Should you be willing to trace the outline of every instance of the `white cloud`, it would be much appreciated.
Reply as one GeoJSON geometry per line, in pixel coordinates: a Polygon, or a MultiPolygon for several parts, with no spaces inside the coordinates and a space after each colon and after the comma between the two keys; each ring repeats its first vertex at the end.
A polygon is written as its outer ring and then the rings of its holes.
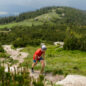
{"type": "Polygon", "coordinates": [[[0,0],[0,6],[4,6],[13,5],[17,5],[24,6],[30,4],[30,3],[35,1],[31,0],[0,0]]]}
{"type": "Polygon", "coordinates": [[[8,13],[9,12],[5,12],[1,11],[0,14],[1,15],[7,15],[8,13]]]}

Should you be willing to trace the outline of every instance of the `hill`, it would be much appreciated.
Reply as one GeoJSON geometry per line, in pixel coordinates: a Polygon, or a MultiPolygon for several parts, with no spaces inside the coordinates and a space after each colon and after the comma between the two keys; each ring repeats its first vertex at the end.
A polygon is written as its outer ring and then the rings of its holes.
{"type": "Polygon", "coordinates": [[[20,25],[27,26],[32,26],[32,24],[40,25],[46,23],[62,24],[73,25],[81,25],[79,26],[84,25],[86,25],[86,11],[83,11],[78,9],[67,7],[48,7],[44,8],[37,10],[33,12],[29,12],[23,13],[18,16],[14,17],[16,16],[7,17],[3,18],[0,18],[0,28],[9,27],[20,25]]]}
{"type": "MultiPolygon", "coordinates": [[[[8,24],[0,25],[0,32],[0,38],[1,44],[11,44],[11,43],[16,47],[24,47],[28,45],[28,44],[33,45],[39,45],[41,42],[52,43],[56,41],[65,41],[65,43],[64,48],[67,49],[74,50],[72,49],[84,50],[86,51],[86,34],[85,36],[86,30],[86,12],[84,11],[79,10],[74,8],[64,7],[46,7],[48,8],[43,8],[34,12],[25,13],[18,15],[20,16],[15,17],[15,22],[13,19],[12,22],[8,24]],[[16,20],[20,19],[19,20],[19,21],[16,20]]],[[[14,17],[9,17],[9,19],[12,18],[14,17]]]]}

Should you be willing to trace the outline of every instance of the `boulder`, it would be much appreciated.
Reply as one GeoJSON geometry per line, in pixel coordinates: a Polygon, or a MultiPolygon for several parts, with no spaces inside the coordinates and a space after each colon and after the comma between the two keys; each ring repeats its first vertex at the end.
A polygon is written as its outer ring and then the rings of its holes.
{"type": "Polygon", "coordinates": [[[85,76],[75,75],[68,75],[64,80],[56,82],[56,85],[67,86],[86,86],[86,77],[85,76]]]}

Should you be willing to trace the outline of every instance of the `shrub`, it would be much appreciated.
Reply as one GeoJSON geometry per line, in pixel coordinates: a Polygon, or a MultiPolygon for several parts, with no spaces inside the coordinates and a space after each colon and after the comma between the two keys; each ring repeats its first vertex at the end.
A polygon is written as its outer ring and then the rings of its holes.
{"type": "Polygon", "coordinates": [[[0,57],[3,58],[9,58],[9,55],[4,53],[0,53],[0,57]]]}
{"type": "Polygon", "coordinates": [[[0,43],[0,52],[4,52],[4,50],[2,46],[1,45],[0,43]]]}
{"type": "Polygon", "coordinates": [[[41,41],[40,39],[35,39],[33,40],[32,40],[28,43],[31,45],[40,45],[41,41]]]}
{"type": "Polygon", "coordinates": [[[63,75],[64,74],[62,69],[56,69],[53,71],[53,75],[60,74],[58,75],[63,75]]]}
{"type": "Polygon", "coordinates": [[[1,67],[0,65],[0,80],[2,79],[1,75],[2,76],[4,72],[4,67],[1,67]]]}
{"type": "Polygon", "coordinates": [[[35,80],[33,83],[34,86],[44,86],[43,79],[44,81],[44,76],[42,75],[40,75],[38,81],[36,82],[35,80]]]}
{"type": "Polygon", "coordinates": [[[66,36],[65,40],[64,41],[64,49],[67,50],[81,50],[86,51],[86,36],[84,35],[81,36],[83,37],[76,37],[75,34],[72,33],[72,34],[66,36]]]}
{"type": "Polygon", "coordinates": [[[86,35],[82,37],[81,36],[79,43],[80,41],[80,50],[86,51],[86,35]]]}
{"type": "Polygon", "coordinates": [[[13,45],[15,48],[20,47],[24,47],[28,44],[23,40],[24,39],[18,38],[13,42],[13,45]]]}
{"type": "Polygon", "coordinates": [[[78,38],[74,36],[76,35],[72,34],[67,37],[66,38],[64,42],[64,49],[69,50],[74,50],[79,48],[78,45],[78,38]]]}

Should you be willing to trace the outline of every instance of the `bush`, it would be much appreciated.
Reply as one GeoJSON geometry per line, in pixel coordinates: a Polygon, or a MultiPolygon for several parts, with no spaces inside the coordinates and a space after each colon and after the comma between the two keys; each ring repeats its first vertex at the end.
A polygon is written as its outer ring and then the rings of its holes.
{"type": "Polygon", "coordinates": [[[76,38],[74,34],[70,34],[72,35],[67,36],[64,42],[64,49],[69,50],[74,50],[79,49],[78,40],[77,36],[76,38]]]}
{"type": "Polygon", "coordinates": [[[86,35],[82,35],[82,37],[76,37],[72,32],[72,34],[67,36],[64,41],[64,49],[67,50],[79,50],[86,51],[86,35]]]}
{"type": "Polygon", "coordinates": [[[15,48],[20,47],[24,47],[28,44],[23,40],[24,39],[18,38],[13,42],[13,45],[15,48]]]}
{"type": "Polygon", "coordinates": [[[40,39],[35,39],[33,40],[32,40],[28,43],[31,45],[40,45],[41,41],[40,39]]]}
{"type": "Polygon", "coordinates": [[[4,50],[2,46],[0,44],[0,52],[4,52],[4,50]]]}
{"type": "Polygon", "coordinates": [[[52,43],[56,41],[60,41],[64,40],[65,36],[65,32],[66,26],[64,25],[58,25],[52,24],[54,25],[48,24],[44,25],[42,25],[29,27],[25,26],[18,26],[12,27],[10,32],[9,33],[9,34],[4,33],[0,33],[0,42],[3,44],[12,44],[12,42],[14,46],[17,47],[24,47],[28,44],[33,45],[39,45],[41,41],[46,41],[48,43],[52,43]]]}
{"type": "Polygon", "coordinates": [[[81,37],[79,42],[80,46],[80,50],[86,51],[86,35],[82,37],[81,37]]]}
{"type": "MultiPolygon", "coordinates": [[[[83,34],[80,34],[80,31],[78,34],[78,32],[75,28],[76,31],[73,32],[71,29],[67,28],[67,33],[65,34],[67,34],[65,39],[64,42],[64,49],[67,50],[81,50],[86,51],[86,36],[83,32],[83,34]]],[[[85,31],[84,30],[84,32],[85,32],[85,31]]]]}
{"type": "Polygon", "coordinates": [[[9,58],[9,55],[5,53],[0,53],[0,58],[9,58]]]}
{"type": "Polygon", "coordinates": [[[34,86],[44,86],[43,80],[44,82],[44,76],[42,75],[40,75],[37,82],[35,80],[33,83],[34,86]]]}
{"type": "Polygon", "coordinates": [[[2,79],[1,75],[2,76],[4,72],[4,67],[1,67],[0,65],[0,80],[2,79]]]}
{"type": "Polygon", "coordinates": [[[62,69],[56,69],[53,71],[53,75],[60,74],[58,75],[63,75],[64,73],[62,69]]]}
{"type": "Polygon", "coordinates": [[[25,67],[24,70],[20,71],[18,71],[22,68],[18,69],[19,68],[15,69],[14,73],[11,73],[9,69],[10,65],[8,68],[9,72],[5,72],[4,69],[4,67],[1,67],[1,64],[0,67],[0,86],[44,86],[44,76],[43,75],[39,75],[39,76],[36,80],[35,78],[30,76],[29,74],[31,73],[28,72],[28,68],[25,67]]]}

